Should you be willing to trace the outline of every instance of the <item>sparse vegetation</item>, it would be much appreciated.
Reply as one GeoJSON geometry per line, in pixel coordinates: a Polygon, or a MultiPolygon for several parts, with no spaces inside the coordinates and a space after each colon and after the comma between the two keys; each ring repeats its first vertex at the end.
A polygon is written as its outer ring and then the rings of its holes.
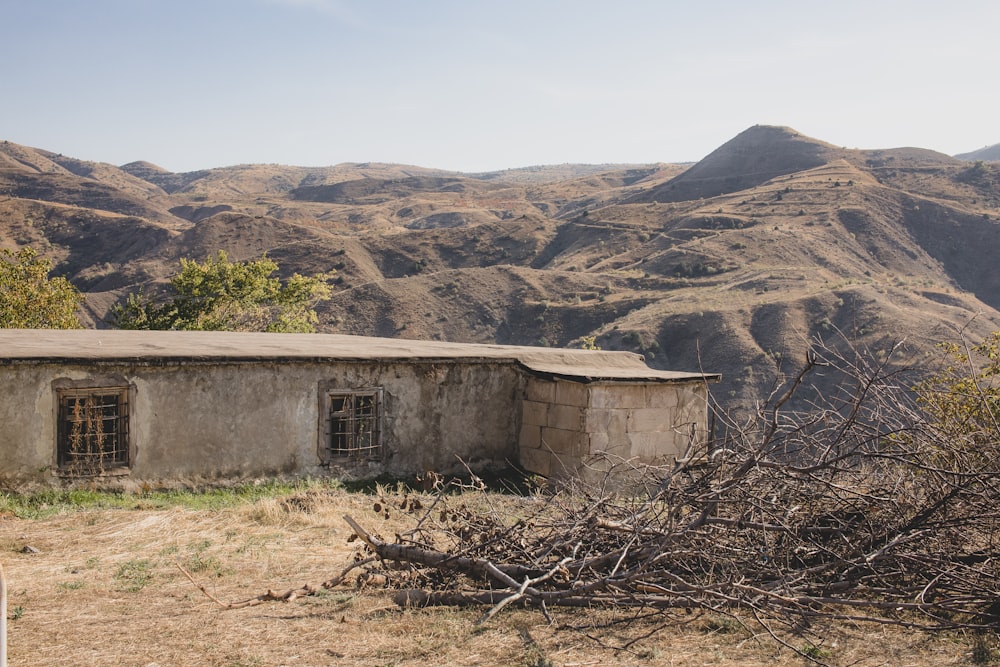
{"type": "MultiPolygon", "coordinates": [[[[435,496],[392,483],[375,489],[375,494],[351,492],[319,481],[295,486],[266,486],[256,497],[221,506],[191,490],[166,497],[162,505],[146,506],[146,494],[113,494],[103,505],[96,502],[102,493],[79,497],[81,503],[35,519],[7,518],[13,523],[5,566],[15,580],[45,582],[37,574],[53,562],[76,563],[78,588],[61,587],[59,580],[14,589],[9,618],[16,626],[11,657],[22,665],[56,664],[51,618],[88,618],[88,623],[65,623],[59,630],[60,641],[73,643],[75,660],[84,657],[91,664],[119,664],[135,658],[136,644],[120,641],[123,634],[142,637],[142,661],[176,665],[283,664],[291,654],[303,665],[350,664],[468,663],[470,655],[480,664],[573,664],[633,662],[658,667],[677,665],[800,664],[811,646],[830,653],[819,660],[836,666],[886,660],[926,667],[948,664],[990,664],[996,639],[992,633],[931,637],[888,627],[874,632],[852,623],[828,625],[819,621],[802,630],[780,634],[791,647],[776,647],[754,633],[752,615],[679,611],[669,626],[658,632],[662,615],[622,614],[599,608],[578,611],[549,609],[557,623],[551,625],[538,610],[511,605],[481,625],[482,609],[397,608],[379,581],[363,578],[336,589],[264,609],[220,612],[174,566],[194,553],[210,554],[222,565],[221,576],[210,566],[196,575],[196,581],[223,600],[237,600],[265,589],[322,580],[357,559],[358,547],[340,516],[351,514],[389,534],[408,531],[421,512],[413,499],[430,508],[435,496]],[[40,555],[13,554],[24,542],[45,547],[40,555]],[[372,508],[376,501],[392,509],[388,520],[372,508]],[[339,631],[334,642],[315,638],[328,637],[332,622],[339,631]],[[86,551],[103,554],[82,560],[86,551]]],[[[541,482],[528,497],[470,490],[449,497],[448,504],[470,513],[498,510],[513,520],[528,516],[542,501],[558,512],[565,495],[550,496],[541,482]]]]}
{"type": "MultiPolygon", "coordinates": [[[[27,520],[38,520],[64,513],[81,510],[112,509],[160,509],[178,507],[196,511],[201,510],[215,511],[244,505],[266,497],[292,493],[305,488],[310,488],[315,484],[307,480],[288,482],[271,480],[253,483],[219,487],[205,490],[149,490],[134,494],[80,489],[61,490],[55,489],[26,494],[0,492],[0,516],[8,515],[27,520]]],[[[337,489],[342,486],[337,480],[331,480],[322,484],[320,488],[337,489]]],[[[95,559],[87,564],[97,564],[95,559]]]]}
{"type": "Polygon", "coordinates": [[[118,582],[118,590],[130,593],[136,593],[140,591],[152,582],[153,578],[152,567],[151,561],[147,559],[131,559],[120,564],[117,569],[114,575],[114,579],[118,582]]]}
{"type": "Polygon", "coordinates": [[[955,179],[963,182],[982,186],[988,185],[993,181],[993,177],[991,169],[983,160],[976,160],[973,164],[958,175],[955,179]]]}

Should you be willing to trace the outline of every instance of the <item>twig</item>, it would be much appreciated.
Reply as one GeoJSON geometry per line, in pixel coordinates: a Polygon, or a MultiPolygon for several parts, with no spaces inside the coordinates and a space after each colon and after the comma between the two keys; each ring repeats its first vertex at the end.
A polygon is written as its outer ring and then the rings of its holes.
{"type": "Polygon", "coordinates": [[[348,573],[355,569],[376,561],[373,556],[353,563],[347,567],[336,577],[330,579],[317,586],[307,584],[298,589],[292,589],[279,594],[270,590],[252,598],[236,602],[223,602],[207,590],[205,586],[196,582],[192,575],[178,562],[174,563],[188,580],[198,588],[204,595],[224,609],[238,609],[276,601],[289,602],[298,598],[314,595],[320,590],[333,588],[342,583],[348,573]]]}
{"type": "Polygon", "coordinates": [[[547,580],[560,573],[566,571],[565,565],[574,559],[580,546],[579,542],[574,548],[571,556],[566,557],[561,560],[551,569],[546,573],[538,577],[532,579],[526,578],[520,586],[517,592],[505,598],[495,605],[493,608],[477,621],[476,625],[481,625],[488,621],[501,610],[508,605],[526,597],[527,592],[529,591],[536,596],[538,592],[533,590],[534,586],[547,580]]]}
{"type": "Polygon", "coordinates": [[[0,667],[7,667],[7,583],[2,563],[0,563],[0,667]]]}

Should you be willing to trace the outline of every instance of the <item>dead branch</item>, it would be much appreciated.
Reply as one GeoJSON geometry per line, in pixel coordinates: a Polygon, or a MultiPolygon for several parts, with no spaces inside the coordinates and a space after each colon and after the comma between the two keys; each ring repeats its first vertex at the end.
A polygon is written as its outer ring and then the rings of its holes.
{"type": "Polygon", "coordinates": [[[894,345],[881,355],[841,352],[817,342],[805,366],[752,415],[738,418],[719,412],[722,434],[712,442],[691,442],[683,456],[666,469],[639,469],[624,461],[599,484],[569,483],[550,495],[534,497],[519,504],[516,520],[483,494],[473,510],[458,497],[436,497],[433,512],[419,515],[419,529],[391,543],[375,538],[350,517],[344,517],[378,560],[375,567],[402,590],[395,598],[400,605],[489,605],[483,623],[511,604],[535,608],[596,606],[746,611],[773,633],[823,619],[861,621],[922,629],[998,629],[1000,615],[1000,437],[988,448],[951,443],[923,416],[908,389],[915,383],[891,363],[894,345]],[[810,377],[817,372],[841,378],[840,390],[827,395],[811,391],[810,377]]]}
{"type": "MultiPolygon", "coordinates": [[[[570,480],[551,490],[516,499],[487,494],[480,483],[455,489],[435,477],[432,498],[392,500],[413,515],[413,528],[385,541],[350,516],[343,517],[368,551],[322,587],[342,585],[352,570],[364,569],[358,580],[398,589],[393,599],[399,606],[488,606],[478,622],[485,623],[510,606],[538,609],[604,607],[636,610],[614,622],[655,615],[669,622],[675,610],[712,612],[752,619],[774,640],[818,621],[863,622],[923,630],[1000,630],[1000,428],[963,435],[928,419],[910,391],[916,380],[891,363],[896,345],[880,355],[838,350],[817,341],[803,370],[777,386],[770,400],[751,414],[731,415],[715,406],[719,434],[708,443],[692,439],[681,456],[663,468],[637,466],[633,461],[601,461],[609,472],[598,484],[570,480]],[[813,382],[816,373],[839,380],[834,391],[819,392],[813,382]]],[[[180,569],[208,597],[228,610],[314,594],[319,588],[310,586],[225,604],[180,569]]]]}
{"type": "Polygon", "coordinates": [[[267,602],[289,602],[299,598],[314,595],[320,591],[334,588],[342,584],[351,571],[365,566],[377,560],[373,557],[360,560],[349,565],[337,576],[325,581],[317,586],[306,584],[300,588],[278,593],[269,590],[264,593],[245,600],[234,602],[224,602],[209,592],[203,584],[198,583],[188,571],[177,561],[175,565],[193,585],[194,585],[208,598],[224,609],[237,609],[254,606],[267,602]]]}

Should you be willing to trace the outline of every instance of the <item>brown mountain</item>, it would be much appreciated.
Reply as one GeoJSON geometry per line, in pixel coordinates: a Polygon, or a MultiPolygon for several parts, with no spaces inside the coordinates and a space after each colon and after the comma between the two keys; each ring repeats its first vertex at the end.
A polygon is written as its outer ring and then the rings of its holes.
{"type": "Polygon", "coordinates": [[[593,335],[601,347],[642,351],[654,367],[724,373],[715,395],[738,406],[762,398],[779,372],[797,366],[810,339],[845,337],[864,347],[906,337],[905,353],[916,359],[966,324],[975,336],[1000,327],[1000,274],[993,269],[1000,244],[1000,168],[916,148],[861,151],[838,148],[782,127],[754,126],[693,165],[565,165],[465,174],[393,164],[346,164],[325,168],[246,165],[175,174],[144,161],[118,167],[82,161],[5,142],[0,147],[0,245],[33,245],[86,293],[90,324],[99,326],[109,306],[130,290],[163,283],[183,257],[201,258],[222,249],[238,260],[270,255],[288,272],[337,271],[334,298],[320,309],[323,331],[448,340],[572,346],[593,335]]]}
{"type": "Polygon", "coordinates": [[[637,201],[678,202],[711,197],[752,188],[775,178],[817,167],[843,156],[844,152],[830,145],[802,136],[789,128],[757,125],[743,132],[711,153],[689,169],[661,186],[649,189],[636,198],[637,201]]]}

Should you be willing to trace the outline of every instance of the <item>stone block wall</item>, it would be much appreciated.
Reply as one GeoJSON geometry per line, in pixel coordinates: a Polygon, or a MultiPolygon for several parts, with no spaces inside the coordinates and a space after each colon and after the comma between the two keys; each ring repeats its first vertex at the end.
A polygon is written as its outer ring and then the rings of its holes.
{"type": "Polygon", "coordinates": [[[519,458],[521,466],[531,472],[548,477],[578,475],[590,470],[598,472],[606,469],[608,461],[625,460],[643,464],[663,464],[684,452],[691,438],[701,439],[707,437],[707,388],[702,381],[661,383],[651,382],[603,382],[583,383],[564,380],[549,380],[532,377],[528,381],[522,406],[519,442],[519,458]]]}

